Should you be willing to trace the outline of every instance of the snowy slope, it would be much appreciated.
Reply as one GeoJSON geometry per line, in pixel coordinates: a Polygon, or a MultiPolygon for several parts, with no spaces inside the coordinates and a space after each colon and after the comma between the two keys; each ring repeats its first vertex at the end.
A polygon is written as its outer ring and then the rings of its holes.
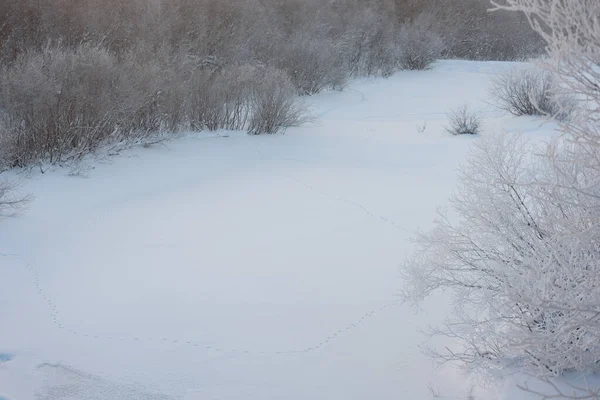
{"type": "Polygon", "coordinates": [[[444,204],[455,183],[457,168],[475,137],[452,137],[443,131],[447,111],[466,102],[484,117],[484,133],[503,130],[545,135],[550,128],[533,119],[504,117],[489,104],[490,78],[508,64],[444,61],[428,72],[401,72],[389,79],[356,81],[344,92],[327,93],[307,99],[319,121],[281,135],[251,137],[238,132],[199,133],[152,147],[130,150],[75,177],[63,168],[25,178],[23,189],[37,197],[24,216],[0,222],[0,352],[12,355],[0,363],[0,399],[114,399],[292,399],[429,399],[433,395],[427,386],[433,381],[446,396],[464,396],[468,378],[449,368],[438,371],[418,347],[426,337],[418,329],[442,321],[449,308],[443,297],[432,300],[420,314],[396,301],[400,283],[397,268],[411,248],[408,238],[415,229],[428,227],[438,205],[444,204]]]}

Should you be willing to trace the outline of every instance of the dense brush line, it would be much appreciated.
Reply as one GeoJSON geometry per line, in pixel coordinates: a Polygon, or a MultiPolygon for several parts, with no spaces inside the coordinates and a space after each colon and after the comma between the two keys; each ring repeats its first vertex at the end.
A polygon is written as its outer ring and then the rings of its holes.
{"type": "Polygon", "coordinates": [[[393,44],[394,34],[400,24],[414,21],[423,15],[429,16],[428,21],[421,19],[418,24],[441,37],[445,43],[445,55],[449,57],[480,59],[516,59],[540,46],[540,41],[523,17],[515,13],[488,13],[489,0],[198,0],[4,0],[0,5],[0,57],[5,60],[15,59],[18,54],[29,49],[41,49],[49,39],[58,40],[70,47],[86,42],[101,43],[117,53],[144,48],[150,53],[164,47],[200,56],[211,55],[228,62],[253,60],[269,63],[279,61],[293,48],[301,46],[304,51],[319,52],[334,47],[333,56],[341,52],[352,58],[353,63],[364,62],[364,53],[379,52],[393,44]]]}
{"type": "Polygon", "coordinates": [[[61,162],[89,153],[106,141],[130,139],[160,131],[235,129],[257,134],[273,133],[306,120],[306,115],[297,95],[312,95],[326,89],[342,89],[349,78],[355,76],[387,76],[400,69],[425,69],[439,57],[457,57],[479,59],[515,59],[531,54],[540,47],[530,28],[515,14],[488,14],[486,0],[372,0],[148,0],[4,0],[0,6],[0,122],[0,161],[4,167],[23,166],[40,161],[61,162]]]}

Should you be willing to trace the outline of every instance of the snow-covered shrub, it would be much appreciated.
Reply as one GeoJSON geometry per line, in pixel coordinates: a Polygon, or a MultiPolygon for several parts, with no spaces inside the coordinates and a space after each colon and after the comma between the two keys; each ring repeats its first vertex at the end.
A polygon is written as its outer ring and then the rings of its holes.
{"type": "Polygon", "coordinates": [[[150,113],[146,118],[153,119],[159,123],[161,132],[176,132],[183,129],[190,129],[193,124],[193,116],[188,107],[189,101],[193,96],[192,91],[202,89],[194,85],[198,82],[198,77],[205,68],[205,60],[182,53],[174,53],[163,50],[155,51],[144,54],[134,54],[135,58],[133,62],[143,65],[150,66],[158,64],[158,69],[152,69],[156,73],[149,78],[153,84],[155,92],[151,98],[150,107],[144,108],[150,113]]]}
{"type": "Polygon", "coordinates": [[[250,101],[251,115],[247,131],[251,134],[273,134],[288,127],[296,126],[306,121],[308,117],[307,110],[297,95],[293,85],[286,74],[276,70],[268,69],[263,72],[264,74],[260,84],[253,88],[250,101]]]}
{"type": "Polygon", "coordinates": [[[222,99],[212,86],[213,78],[213,74],[210,70],[198,69],[193,71],[187,81],[188,94],[186,100],[186,115],[189,120],[191,129],[200,131],[205,129],[214,130],[220,129],[223,118],[223,108],[222,99]]]}
{"type": "Polygon", "coordinates": [[[278,57],[277,67],[287,72],[300,94],[307,95],[313,95],[327,88],[338,88],[344,86],[347,76],[346,68],[341,55],[331,40],[310,38],[303,34],[299,34],[292,42],[288,44],[278,57]]]}
{"type": "Polygon", "coordinates": [[[448,0],[444,2],[445,7],[439,7],[439,1],[428,12],[434,14],[434,31],[441,35],[447,43],[445,57],[476,60],[500,60],[513,61],[526,59],[543,54],[543,43],[522,14],[505,12],[489,13],[489,1],[473,0],[448,0]]]}
{"type": "Polygon", "coordinates": [[[263,78],[262,68],[249,65],[226,67],[219,73],[212,83],[210,89],[214,96],[213,103],[221,108],[221,120],[217,129],[242,130],[247,126],[251,112],[250,103],[254,89],[259,84],[263,78]]]}
{"type": "Polygon", "coordinates": [[[476,113],[472,111],[465,105],[462,106],[448,113],[449,125],[445,128],[447,132],[453,135],[476,135],[480,133],[481,124],[481,120],[476,113]]]}
{"type": "Polygon", "coordinates": [[[573,102],[568,96],[559,94],[560,89],[552,75],[547,72],[529,68],[520,68],[501,74],[495,78],[491,94],[495,97],[499,108],[516,116],[529,115],[547,115],[562,120],[568,119],[573,110],[573,102]]]}
{"type": "Polygon", "coordinates": [[[244,129],[247,123],[249,114],[249,101],[252,88],[255,84],[254,79],[259,79],[259,75],[255,73],[253,68],[248,66],[227,67],[217,71],[201,69],[194,72],[188,83],[188,87],[191,92],[187,100],[187,109],[192,129],[199,130],[207,129],[212,131],[221,129],[238,130],[244,129]]]}
{"type": "MultiPolygon", "coordinates": [[[[554,169],[555,159],[534,156],[536,149],[517,137],[498,136],[481,140],[461,171],[459,188],[451,201],[453,214],[440,213],[434,230],[417,236],[418,250],[413,258],[402,267],[407,281],[405,299],[418,302],[437,290],[451,289],[454,295],[455,312],[443,332],[463,341],[464,348],[444,356],[478,366],[492,368],[510,361],[518,363],[539,374],[559,374],[566,371],[600,370],[600,318],[600,225],[600,187],[596,186],[593,197],[562,189],[576,175],[582,185],[593,183],[597,178],[591,170],[570,164],[568,173],[558,174],[554,169]]],[[[567,154],[566,150],[557,150],[557,157],[567,154]]]]}
{"type": "Polygon", "coordinates": [[[395,26],[387,16],[378,14],[370,9],[366,9],[354,16],[340,39],[339,39],[345,55],[350,74],[354,76],[389,76],[398,69],[398,47],[395,26]]]}
{"type": "Polygon", "coordinates": [[[402,25],[398,34],[399,58],[399,67],[403,69],[412,70],[424,70],[429,68],[441,55],[444,48],[444,43],[441,37],[436,33],[430,29],[432,25],[429,16],[425,15],[419,15],[413,22],[402,25]]]}
{"type": "Polygon", "coordinates": [[[72,50],[60,47],[48,46],[41,51],[24,53],[11,66],[4,68],[0,77],[1,106],[4,110],[2,141],[11,151],[8,163],[15,166],[25,165],[43,158],[52,162],[59,162],[78,153],[92,151],[107,138],[142,127],[142,120],[136,117],[138,112],[147,107],[152,100],[151,74],[146,74],[147,68],[140,68],[136,65],[119,63],[111,53],[100,47],[84,45],[72,50]]]}
{"type": "Polygon", "coordinates": [[[248,130],[251,134],[274,133],[283,128],[297,125],[305,120],[305,110],[296,90],[289,77],[284,71],[269,68],[245,65],[234,67],[227,67],[219,71],[197,70],[187,84],[191,91],[187,99],[186,108],[192,129],[204,130],[202,129],[215,130],[223,129],[234,130],[248,130]]]}

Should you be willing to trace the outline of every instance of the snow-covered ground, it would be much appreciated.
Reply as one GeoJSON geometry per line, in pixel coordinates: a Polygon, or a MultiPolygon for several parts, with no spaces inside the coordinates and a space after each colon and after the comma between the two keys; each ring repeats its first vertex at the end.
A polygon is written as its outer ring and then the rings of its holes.
{"type": "Polygon", "coordinates": [[[25,177],[22,189],[36,198],[24,216],[0,221],[0,399],[104,399],[269,400],[431,399],[436,390],[448,398],[461,398],[468,388],[468,378],[451,368],[437,369],[418,346],[427,338],[419,330],[444,319],[449,307],[443,296],[431,300],[420,313],[398,303],[397,294],[401,284],[397,268],[412,247],[408,240],[415,229],[429,227],[437,206],[444,205],[456,182],[456,169],[476,137],[452,137],[443,130],[448,110],[467,103],[484,118],[484,133],[508,131],[545,136],[550,128],[533,119],[505,117],[490,104],[489,89],[493,74],[510,66],[502,63],[444,61],[428,72],[401,72],[389,79],[356,81],[343,92],[326,93],[307,100],[318,117],[317,122],[273,136],[248,136],[240,132],[199,133],[147,148],[129,150],[73,177],[67,168],[25,177]]]}

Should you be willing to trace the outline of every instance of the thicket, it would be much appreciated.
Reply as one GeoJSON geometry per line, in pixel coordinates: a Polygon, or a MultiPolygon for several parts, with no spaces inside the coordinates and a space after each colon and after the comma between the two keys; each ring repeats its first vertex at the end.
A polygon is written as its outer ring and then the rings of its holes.
{"type": "Polygon", "coordinates": [[[26,166],[40,161],[61,162],[80,157],[109,140],[128,141],[158,132],[228,129],[245,130],[255,134],[276,132],[302,122],[306,117],[299,95],[312,95],[326,89],[342,89],[350,78],[360,76],[388,76],[400,69],[426,69],[437,59],[444,57],[479,59],[515,59],[530,56],[542,47],[524,18],[512,13],[487,13],[487,0],[234,0],[3,0],[0,4],[0,161],[2,167],[26,166]]]}

